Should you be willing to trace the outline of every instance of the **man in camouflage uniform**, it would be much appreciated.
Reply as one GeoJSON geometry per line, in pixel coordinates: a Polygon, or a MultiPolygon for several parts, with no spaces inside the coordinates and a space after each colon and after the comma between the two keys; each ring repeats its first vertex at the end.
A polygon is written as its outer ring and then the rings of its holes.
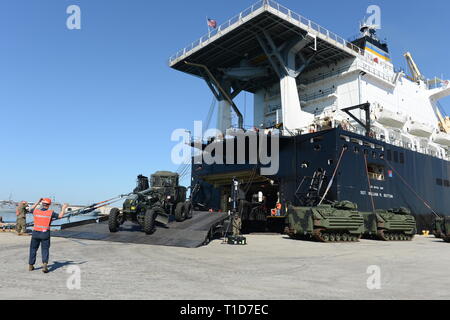
{"type": "Polygon", "coordinates": [[[27,234],[26,233],[26,214],[28,213],[27,208],[27,202],[23,201],[21,201],[16,210],[16,214],[17,218],[16,223],[16,229],[17,233],[19,236],[27,234]]]}

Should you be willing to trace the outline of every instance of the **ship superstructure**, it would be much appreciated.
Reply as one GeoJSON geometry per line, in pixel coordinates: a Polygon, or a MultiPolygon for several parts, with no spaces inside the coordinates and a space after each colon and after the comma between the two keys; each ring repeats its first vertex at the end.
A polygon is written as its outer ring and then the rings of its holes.
{"type": "MultiPolygon", "coordinates": [[[[368,206],[368,197],[379,197],[377,207],[405,206],[425,214],[423,207],[429,185],[442,187],[442,197],[450,191],[449,149],[450,145],[450,122],[448,117],[444,117],[438,101],[450,95],[450,82],[436,78],[429,80],[423,76],[409,53],[405,54],[411,73],[395,69],[390,56],[388,45],[377,38],[375,26],[361,24],[361,36],[353,41],[348,41],[314,22],[272,1],[262,0],[170,58],[169,64],[172,68],[203,78],[219,102],[217,129],[225,133],[233,127],[232,114],[238,118],[237,127],[243,128],[242,114],[233,99],[243,91],[254,94],[254,126],[256,131],[263,130],[270,134],[279,133],[282,137],[281,154],[292,162],[284,163],[279,174],[266,180],[273,186],[277,185],[278,201],[295,202],[300,183],[307,175],[312,175],[320,169],[331,173],[336,168],[342,143],[354,154],[364,154],[366,164],[361,169],[362,176],[355,181],[346,181],[342,178],[337,178],[329,196],[333,201],[345,196],[364,207],[368,206]],[[430,170],[429,177],[419,177],[410,182],[389,179],[396,173],[403,178],[413,173],[423,160],[430,170]],[[327,151],[324,155],[311,154],[306,142],[314,147],[314,152],[327,151]],[[349,183],[353,184],[354,193],[343,192],[349,183]],[[412,187],[417,193],[412,201],[407,199],[412,187]],[[366,170],[373,182],[367,186],[366,170]],[[405,167],[414,162],[414,168],[405,167]],[[400,188],[396,183],[404,184],[400,188]]],[[[225,199],[227,195],[218,189],[232,174],[248,181],[252,167],[194,166],[193,178],[207,183],[225,199]]],[[[429,199],[436,210],[444,210],[444,201],[429,199]]],[[[350,160],[344,159],[342,167],[351,170],[350,160]]]]}

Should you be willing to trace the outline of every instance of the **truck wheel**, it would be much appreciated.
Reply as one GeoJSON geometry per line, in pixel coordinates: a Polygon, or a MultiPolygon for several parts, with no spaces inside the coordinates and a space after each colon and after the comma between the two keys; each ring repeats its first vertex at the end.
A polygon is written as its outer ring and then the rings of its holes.
{"type": "Polygon", "coordinates": [[[109,218],[108,221],[109,229],[111,233],[115,233],[119,231],[120,221],[119,223],[120,210],[116,208],[113,208],[110,212],[109,218]]]}
{"type": "Polygon", "coordinates": [[[157,214],[154,210],[150,209],[148,209],[145,214],[144,219],[144,224],[143,228],[145,233],[148,235],[150,235],[154,233],[155,229],[155,222],[156,214],[157,214]]]}
{"type": "Polygon", "coordinates": [[[182,222],[186,220],[186,214],[185,207],[184,203],[178,203],[178,204],[175,211],[175,217],[177,222],[182,222]]]}
{"type": "Polygon", "coordinates": [[[184,209],[186,214],[186,219],[192,219],[193,215],[193,207],[191,202],[190,201],[186,201],[184,205],[184,209]]]}

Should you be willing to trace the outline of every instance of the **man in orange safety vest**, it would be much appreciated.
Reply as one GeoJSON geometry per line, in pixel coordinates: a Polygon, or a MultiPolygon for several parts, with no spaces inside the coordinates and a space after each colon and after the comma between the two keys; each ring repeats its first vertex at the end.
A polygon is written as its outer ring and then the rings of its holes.
{"type": "Polygon", "coordinates": [[[34,218],[34,224],[31,242],[30,244],[29,267],[29,271],[34,271],[34,266],[36,262],[36,256],[39,248],[41,245],[41,250],[43,266],[42,272],[49,273],[48,266],[49,259],[50,239],[51,238],[50,231],[50,225],[53,220],[62,219],[64,216],[68,207],[68,203],[63,205],[61,213],[57,214],[52,210],[49,209],[52,202],[51,199],[45,199],[41,198],[31,209],[30,213],[32,213],[34,218]],[[42,204],[42,205],[38,210],[37,207],[42,204]]]}

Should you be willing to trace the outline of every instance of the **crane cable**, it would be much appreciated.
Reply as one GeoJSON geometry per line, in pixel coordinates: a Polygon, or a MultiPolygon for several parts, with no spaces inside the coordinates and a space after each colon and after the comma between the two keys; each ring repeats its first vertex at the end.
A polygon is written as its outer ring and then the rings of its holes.
{"type": "MultiPolygon", "coordinates": [[[[209,128],[212,118],[213,115],[216,108],[217,103],[217,99],[213,96],[208,113],[205,120],[204,124],[205,124],[203,129],[206,130],[209,128]]],[[[180,177],[180,179],[185,178],[185,177],[189,172],[190,167],[190,163],[182,163],[179,167],[177,171],[180,177]]],[[[190,161],[192,159],[190,159],[186,161],[190,161]]],[[[202,134],[203,136],[203,131],[202,134]]]]}
{"type": "Polygon", "coordinates": [[[438,214],[437,214],[430,204],[429,204],[422,198],[420,196],[406,181],[392,166],[389,162],[385,159],[386,164],[392,169],[395,174],[397,174],[402,181],[413,193],[417,198],[423,202],[423,203],[436,217],[441,218],[443,218],[438,214]]]}
{"type": "Polygon", "coordinates": [[[377,211],[376,210],[374,199],[372,191],[372,186],[370,182],[370,178],[368,168],[367,154],[365,153],[364,152],[365,170],[369,189],[368,194],[370,196],[373,212],[377,211]]]}
{"type": "MultiPolygon", "coordinates": [[[[69,219],[76,216],[86,215],[99,209],[107,206],[117,202],[121,200],[126,197],[130,196],[132,194],[128,194],[124,195],[121,195],[108,200],[103,201],[71,212],[63,216],[63,218],[54,220],[56,221],[64,219],[69,219]]],[[[28,224],[27,222],[26,227],[30,227],[34,226],[34,221],[29,223],[28,224]]]]}
{"type": "Polygon", "coordinates": [[[332,178],[329,183],[325,192],[319,203],[319,205],[321,205],[325,199],[329,192],[333,184],[339,168],[343,157],[345,152],[348,149],[344,146],[342,150],[341,154],[336,167],[333,174],[332,178]]]}

